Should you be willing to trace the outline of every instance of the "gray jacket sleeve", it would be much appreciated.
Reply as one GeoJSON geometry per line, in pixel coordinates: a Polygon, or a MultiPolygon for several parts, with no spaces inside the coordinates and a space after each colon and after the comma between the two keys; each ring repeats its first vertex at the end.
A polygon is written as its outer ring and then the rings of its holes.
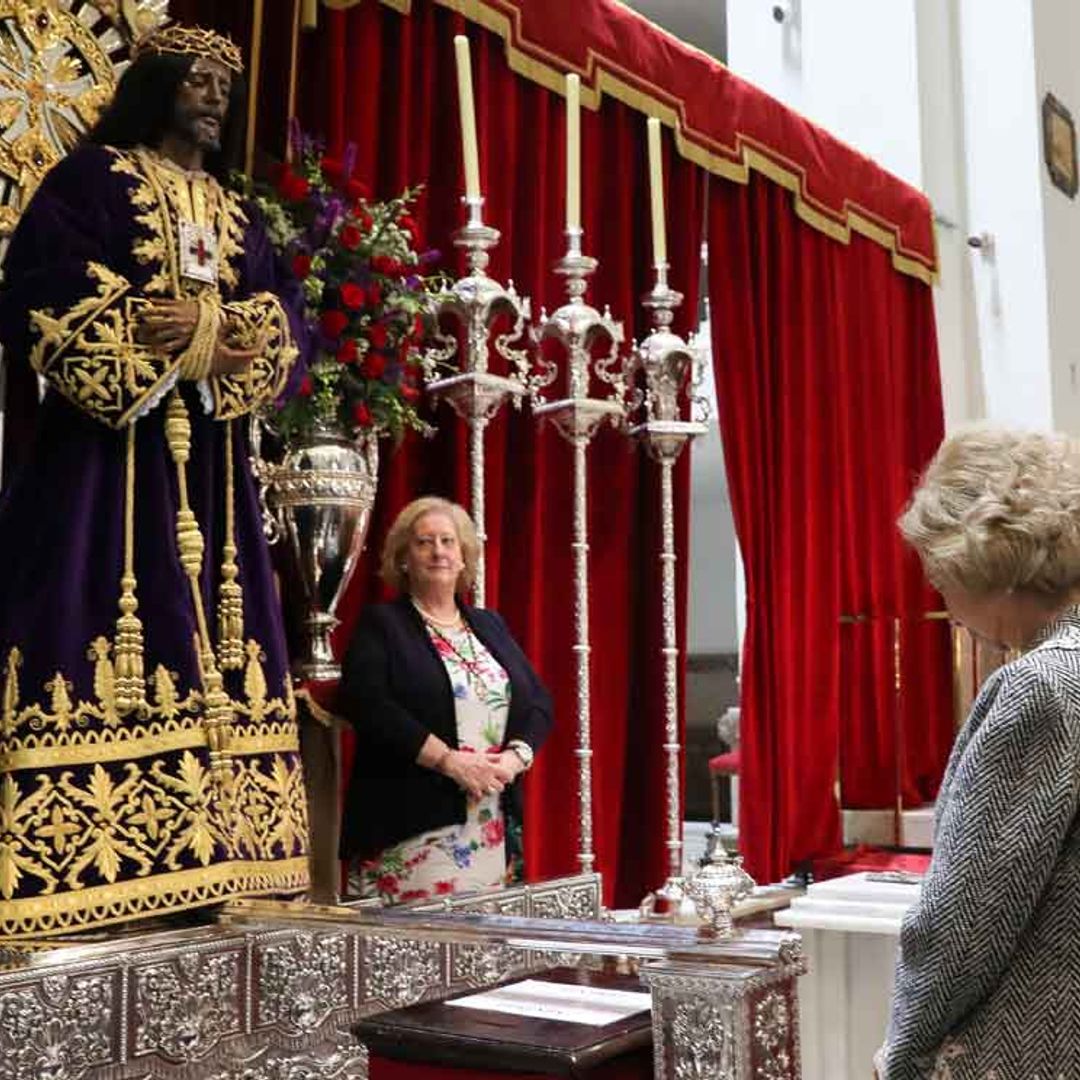
{"type": "Polygon", "coordinates": [[[1047,669],[1024,658],[1002,670],[999,678],[986,685],[959,739],[950,768],[944,806],[940,807],[932,862],[919,900],[904,919],[888,1039],[886,1080],[924,1080],[933,1073],[934,1061],[943,1044],[997,985],[1039,902],[1076,812],[1078,767],[1075,725],[1047,669]]]}

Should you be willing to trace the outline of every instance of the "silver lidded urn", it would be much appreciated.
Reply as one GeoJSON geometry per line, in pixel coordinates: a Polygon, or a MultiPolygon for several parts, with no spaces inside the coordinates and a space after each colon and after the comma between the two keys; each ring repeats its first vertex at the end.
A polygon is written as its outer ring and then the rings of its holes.
{"type": "Polygon", "coordinates": [[[684,894],[691,899],[699,916],[703,922],[703,931],[711,937],[726,939],[735,935],[731,911],[737,902],[751,895],[755,887],[754,879],[742,868],[742,856],[730,856],[721,849],[719,854],[701,865],[683,884],[684,894]]]}
{"type": "Polygon", "coordinates": [[[317,423],[311,434],[290,444],[280,463],[271,463],[261,459],[258,436],[253,439],[253,465],[265,498],[268,515],[265,523],[269,540],[284,540],[304,597],[304,647],[294,661],[294,672],[304,680],[322,681],[340,677],[340,666],[333,657],[329,636],[338,623],[336,611],[364,547],[377,487],[378,443],[375,436],[352,440],[327,423],[317,423]]]}

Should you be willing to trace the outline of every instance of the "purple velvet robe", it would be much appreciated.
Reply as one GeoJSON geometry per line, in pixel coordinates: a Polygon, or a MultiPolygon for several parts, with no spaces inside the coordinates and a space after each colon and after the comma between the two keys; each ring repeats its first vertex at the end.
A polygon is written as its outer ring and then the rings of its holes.
{"type": "Polygon", "coordinates": [[[247,414],[282,392],[301,347],[300,290],[277,259],[255,212],[205,176],[173,175],[151,154],[84,146],[51,171],[23,215],[8,252],[0,298],[0,338],[10,365],[32,364],[47,384],[33,447],[0,501],[0,934],[16,936],[64,932],[210,904],[232,896],[297,892],[307,885],[307,824],[293,701],[278,603],[249,459],[247,414]],[[149,354],[133,335],[134,316],[145,299],[191,296],[213,290],[236,339],[263,342],[263,354],[243,377],[184,381],[173,357],[149,354]],[[218,285],[196,284],[179,272],[177,217],[188,199],[219,239],[218,285]],[[232,562],[241,597],[230,628],[221,623],[223,566],[232,562]],[[201,559],[188,522],[178,529],[182,477],[202,545],[201,559]],[[229,430],[232,450],[232,561],[227,550],[229,430]],[[125,591],[136,599],[137,631],[120,608],[125,591]],[[182,565],[178,533],[186,531],[189,570],[182,565]],[[122,580],[128,552],[135,582],[122,580]]]}

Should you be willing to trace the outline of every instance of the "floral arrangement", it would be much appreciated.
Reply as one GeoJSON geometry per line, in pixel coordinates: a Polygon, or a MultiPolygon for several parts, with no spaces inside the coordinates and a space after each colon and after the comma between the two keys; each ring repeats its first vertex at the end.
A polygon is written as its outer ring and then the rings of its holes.
{"type": "Polygon", "coordinates": [[[367,189],[352,176],[356,152],[350,147],[341,160],[327,157],[318,143],[293,130],[294,163],[277,167],[270,185],[256,185],[249,192],[263,212],[270,240],[301,282],[306,303],[306,317],[313,345],[308,370],[294,395],[277,403],[268,423],[287,444],[323,428],[358,435],[369,433],[400,438],[406,429],[430,431],[418,412],[423,372],[420,349],[425,333],[423,322],[430,295],[442,286],[441,279],[426,272],[439,253],[419,250],[419,231],[410,211],[420,189],[415,187],[386,202],[373,201],[367,189]]]}

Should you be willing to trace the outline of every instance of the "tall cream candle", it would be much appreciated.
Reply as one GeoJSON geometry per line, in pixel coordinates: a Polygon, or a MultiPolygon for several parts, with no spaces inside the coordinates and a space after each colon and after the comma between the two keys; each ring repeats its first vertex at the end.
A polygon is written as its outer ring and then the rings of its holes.
{"type": "Polygon", "coordinates": [[[303,0],[302,7],[302,24],[305,29],[313,29],[317,28],[318,22],[318,0],[303,0]]]}
{"type": "Polygon", "coordinates": [[[471,199],[480,198],[480,185],[477,142],[469,44],[468,37],[458,34],[454,39],[457,70],[459,104],[462,135],[466,196],[471,199]]]}
{"type": "Polygon", "coordinates": [[[653,252],[654,266],[667,263],[662,157],[661,152],[661,127],[659,118],[651,117],[647,121],[648,147],[651,201],[653,252]]]}
{"type": "Polygon", "coordinates": [[[567,158],[566,229],[576,229],[580,227],[580,79],[577,73],[571,73],[566,76],[567,130],[567,158]]]}

